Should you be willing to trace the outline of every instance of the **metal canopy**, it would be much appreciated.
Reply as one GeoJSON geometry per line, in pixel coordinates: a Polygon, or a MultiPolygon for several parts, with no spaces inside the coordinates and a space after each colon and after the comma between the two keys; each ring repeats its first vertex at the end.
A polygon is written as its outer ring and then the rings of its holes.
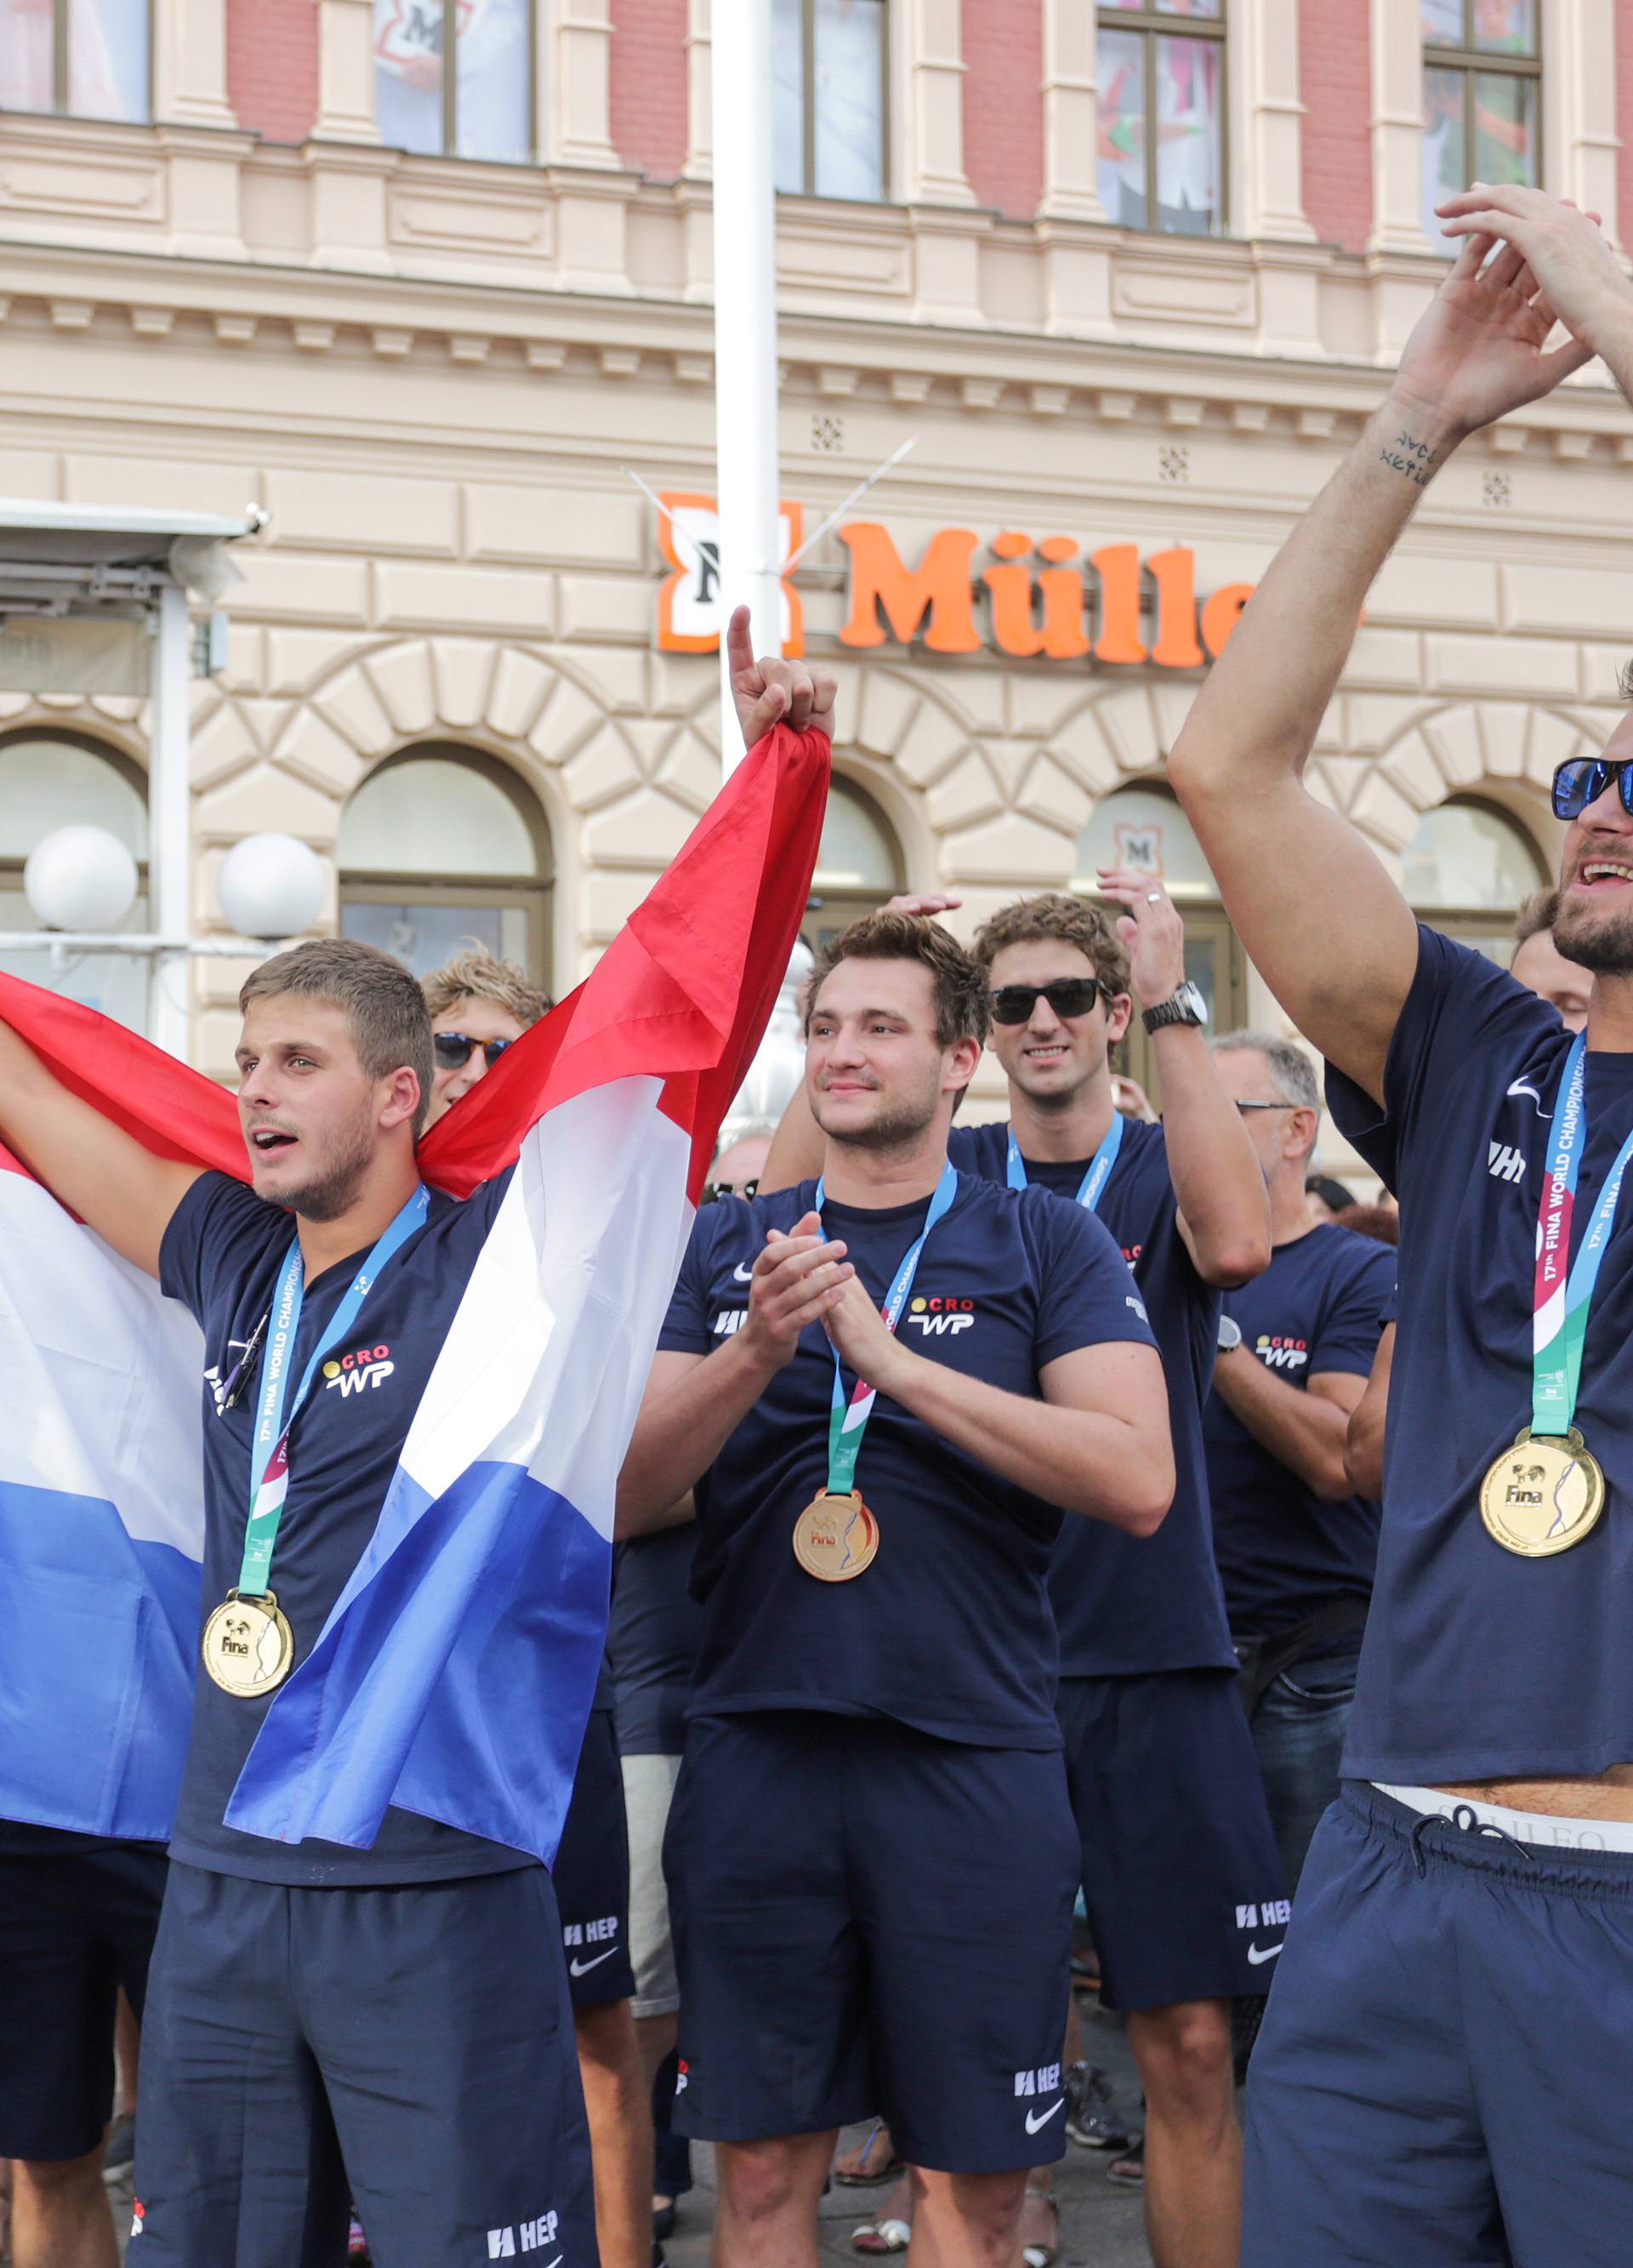
{"type": "Polygon", "coordinates": [[[166,586],[196,589],[213,598],[216,585],[234,579],[217,547],[260,532],[267,516],[254,506],[241,518],[129,509],[110,512],[75,505],[0,499],[0,615],[52,614],[141,605],[166,586]]]}

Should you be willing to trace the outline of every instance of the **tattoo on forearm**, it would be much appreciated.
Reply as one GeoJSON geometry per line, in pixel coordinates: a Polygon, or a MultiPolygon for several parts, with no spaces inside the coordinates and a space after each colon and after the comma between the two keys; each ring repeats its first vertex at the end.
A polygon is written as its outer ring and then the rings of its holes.
{"type": "Polygon", "coordinates": [[[1387,444],[1379,451],[1381,461],[1420,487],[1426,487],[1441,462],[1444,452],[1416,438],[1405,429],[1401,429],[1393,444],[1387,444]]]}

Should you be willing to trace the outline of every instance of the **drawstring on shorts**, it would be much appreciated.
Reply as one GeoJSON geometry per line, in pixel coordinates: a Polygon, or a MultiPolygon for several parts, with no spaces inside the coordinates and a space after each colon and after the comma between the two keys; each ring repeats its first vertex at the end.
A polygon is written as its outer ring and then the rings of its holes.
{"type": "Polygon", "coordinates": [[[1534,1864],[1537,1854],[1520,1840],[1491,1822],[1481,1822],[1471,1804],[1458,1804],[1450,1815],[1435,1812],[1423,1814],[1415,1821],[1410,1837],[1413,1862],[1420,1880],[1427,1874],[1422,1839],[1426,1830],[1436,1825],[1454,1826],[1462,1833],[1474,1833],[1504,1842],[1527,1861],[1534,1864]]]}

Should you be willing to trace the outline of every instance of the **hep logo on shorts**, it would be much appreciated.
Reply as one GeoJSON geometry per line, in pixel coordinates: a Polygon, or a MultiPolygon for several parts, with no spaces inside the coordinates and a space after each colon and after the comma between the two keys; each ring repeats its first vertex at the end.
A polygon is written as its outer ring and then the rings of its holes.
{"type": "MultiPolygon", "coordinates": [[[[551,2210],[535,2220],[487,2230],[488,2259],[510,2258],[541,2250],[557,2242],[559,2214],[551,2210]]],[[[549,2263],[546,2268],[555,2268],[555,2263],[549,2263]]],[[[556,2254],[558,2263],[563,2255],[556,2254]]]]}

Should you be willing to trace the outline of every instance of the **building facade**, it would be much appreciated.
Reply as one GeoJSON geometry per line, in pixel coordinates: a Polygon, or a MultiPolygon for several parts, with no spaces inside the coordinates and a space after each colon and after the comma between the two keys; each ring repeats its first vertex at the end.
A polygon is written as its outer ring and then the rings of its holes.
{"type": "MultiPolygon", "coordinates": [[[[710,0],[0,0],[0,497],[270,516],[263,536],[239,546],[225,666],[194,688],[195,925],[221,928],[212,875],[234,840],[270,828],[310,842],[332,877],[326,921],[429,964],[474,933],[563,990],[585,970],[681,842],[720,777],[707,510],[714,482],[710,183],[710,0]]],[[[791,627],[841,674],[840,742],[813,932],[901,886],[959,893],[964,926],[1019,889],[1081,887],[1113,852],[1169,880],[1221,1024],[1270,1015],[1162,777],[1164,755],[1246,593],[1366,417],[1446,255],[1429,234],[1436,195],[1467,178],[1535,179],[1600,212],[1616,241],[1633,240],[1633,0],[776,0],[782,469],[792,547],[907,440],[912,450],[804,559],[789,582],[791,627]]],[[[1545,787],[1555,762],[1608,733],[1633,639],[1633,548],[1624,502],[1633,419],[1594,365],[1552,399],[1476,440],[1438,481],[1376,592],[1312,765],[1314,790],[1353,817],[1439,925],[1491,944],[1556,855],[1545,787]]],[[[0,692],[0,929],[26,926],[20,864],[50,826],[92,817],[143,851],[144,712],[138,699],[0,692]]],[[[194,972],[197,1059],[229,1070],[238,964],[203,961],[194,972]]],[[[49,976],[140,1020],[139,994],[101,959],[49,976]]]]}

